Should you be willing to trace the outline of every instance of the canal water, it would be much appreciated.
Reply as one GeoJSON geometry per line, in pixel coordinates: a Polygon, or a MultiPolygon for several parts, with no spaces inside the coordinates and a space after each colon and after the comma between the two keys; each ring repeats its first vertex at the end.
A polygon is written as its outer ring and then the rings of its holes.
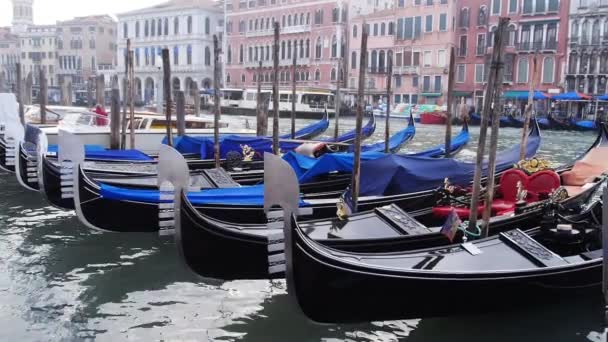
{"type": "MultiPolygon", "coordinates": [[[[547,306],[504,313],[490,313],[482,315],[431,319],[419,319],[351,325],[316,325],[299,315],[285,294],[284,281],[222,281],[197,278],[179,262],[176,248],[170,238],[160,238],[153,234],[113,234],[91,231],[80,224],[72,212],[61,211],[48,206],[39,195],[24,191],[12,176],[2,175],[0,181],[0,341],[158,341],[472,341],[599,341],[602,319],[601,293],[597,293],[582,297],[566,298],[547,306]]],[[[588,147],[595,138],[590,132],[544,132],[540,155],[558,165],[571,161],[588,147]]],[[[419,125],[415,139],[405,149],[415,151],[441,143],[444,135],[443,127],[419,125]]],[[[521,133],[516,129],[501,129],[500,149],[517,143],[521,133]]],[[[458,157],[472,160],[479,128],[471,127],[472,141],[458,157]]],[[[231,117],[225,119],[236,125],[248,120],[254,125],[254,118],[231,117]]],[[[354,127],[354,119],[348,118],[341,124],[344,131],[354,127]]],[[[393,131],[402,129],[407,122],[396,120],[391,125],[393,131]]],[[[382,139],[384,126],[380,121],[374,139],[382,139]]],[[[476,293],[453,293],[454,296],[476,296],[476,293]]],[[[416,296],[418,293],[400,293],[395,296],[416,296]]],[[[283,130],[287,131],[288,120],[282,120],[283,130]]],[[[297,123],[304,126],[307,122],[302,120],[297,123]]]]}

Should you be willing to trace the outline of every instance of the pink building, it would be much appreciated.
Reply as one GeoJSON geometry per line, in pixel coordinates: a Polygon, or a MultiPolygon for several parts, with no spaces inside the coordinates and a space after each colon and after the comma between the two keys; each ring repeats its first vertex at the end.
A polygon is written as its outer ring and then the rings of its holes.
{"type": "Polygon", "coordinates": [[[280,63],[280,86],[290,87],[293,70],[292,63],[293,53],[297,56],[296,76],[298,87],[312,87],[328,89],[335,88],[338,62],[346,51],[346,24],[348,17],[348,5],[339,0],[322,1],[310,0],[254,0],[235,2],[226,3],[226,32],[227,36],[225,78],[225,86],[235,88],[256,88],[258,77],[262,77],[263,88],[269,88],[272,83],[272,68],[273,22],[277,21],[281,28],[281,38],[279,55],[280,63]],[[262,61],[263,69],[262,73],[258,74],[259,61],[262,61]]]}
{"type": "Polygon", "coordinates": [[[360,33],[364,20],[369,30],[368,48],[369,54],[366,80],[367,92],[375,102],[385,94],[387,75],[387,60],[389,55],[393,56],[393,103],[413,103],[444,104],[447,90],[449,56],[451,47],[454,46],[454,29],[453,24],[454,12],[458,2],[454,0],[398,0],[397,6],[392,9],[353,19],[350,26],[350,60],[349,84],[350,88],[356,88],[359,66],[356,62],[360,56],[360,33]]]}
{"type": "Polygon", "coordinates": [[[483,0],[460,0],[461,7],[457,18],[457,69],[456,86],[457,94],[466,98],[468,103],[481,108],[487,75],[489,60],[492,51],[493,37],[500,16],[505,16],[511,19],[508,29],[508,35],[505,59],[504,92],[507,101],[518,91],[528,91],[531,82],[533,64],[532,57],[535,52],[539,52],[536,85],[536,90],[547,92],[559,92],[563,87],[563,80],[566,61],[569,0],[483,0]]]}

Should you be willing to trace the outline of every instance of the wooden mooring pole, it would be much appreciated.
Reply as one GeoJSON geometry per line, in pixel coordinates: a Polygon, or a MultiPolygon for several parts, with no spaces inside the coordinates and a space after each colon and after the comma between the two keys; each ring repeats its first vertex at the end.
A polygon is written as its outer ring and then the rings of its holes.
{"type": "MultiPolygon", "coordinates": [[[[499,108],[495,108],[495,98],[500,95],[496,90],[498,84],[499,91],[502,80],[503,60],[504,41],[503,37],[509,18],[500,18],[498,29],[494,38],[495,46],[492,53],[490,72],[488,76],[481,121],[474,178],[469,220],[469,231],[475,232],[477,228],[477,223],[479,200],[481,192],[481,180],[483,173],[483,164],[487,134],[488,122],[494,109],[499,113],[499,108]]],[[[487,193],[493,191],[493,175],[494,171],[488,166],[488,176],[492,176],[492,179],[488,178],[488,184],[487,193]]],[[[498,137],[497,129],[493,134],[498,137]]],[[[485,203],[486,208],[490,206],[490,203],[485,203]]],[[[490,165],[494,162],[490,156],[490,165]]],[[[498,118],[494,122],[498,123],[498,118]]],[[[493,146],[495,151],[497,146],[493,146]]]]}
{"type": "Polygon", "coordinates": [[[200,92],[197,81],[192,81],[191,86],[191,94],[193,97],[193,102],[194,110],[193,115],[198,117],[200,114],[200,92]]]}
{"type": "Polygon", "coordinates": [[[538,52],[535,52],[532,59],[532,68],[531,79],[529,85],[528,103],[525,109],[524,122],[522,133],[522,137],[521,142],[519,159],[524,160],[526,156],[526,147],[528,136],[530,122],[532,114],[534,107],[534,95],[536,84],[537,75],[538,67],[538,52]]]}
{"type": "Polygon", "coordinates": [[[124,57],[125,59],[125,76],[123,84],[123,95],[122,99],[123,107],[121,122],[121,149],[126,149],[126,141],[127,119],[127,109],[129,93],[129,52],[131,49],[131,43],[130,39],[127,39],[127,51],[124,57]]]}
{"type": "Polygon", "coordinates": [[[44,125],[45,123],[46,125],[46,117],[47,93],[47,83],[46,76],[44,71],[45,70],[41,68],[39,74],[39,79],[40,89],[39,94],[40,116],[40,123],[44,125]]]}
{"type": "Polygon", "coordinates": [[[391,100],[392,92],[391,88],[392,84],[392,77],[393,65],[392,56],[388,55],[388,64],[387,85],[386,94],[387,98],[386,109],[385,134],[385,153],[391,153],[389,144],[390,138],[390,124],[391,100]]]}
{"type": "Polygon", "coordinates": [[[280,112],[279,103],[279,50],[280,36],[279,32],[280,32],[279,22],[278,21],[274,23],[274,33],[273,56],[273,76],[274,74],[273,83],[273,111],[274,109],[273,118],[273,152],[276,156],[280,154],[279,135],[279,116],[280,112]]]}
{"type": "Polygon", "coordinates": [[[120,94],[118,82],[118,76],[114,76],[112,79],[111,102],[110,125],[111,132],[110,139],[110,149],[120,149],[120,94]]]}
{"type": "Polygon", "coordinates": [[[185,116],[185,92],[180,90],[176,94],[176,113],[177,135],[179,136],[184,136],[186,127],[185,116]]]}
{"type": "Polygon", "coordinates": [[[163,89],[165,97],[165,114],[167,125],[166,127],[167,143],[168,146],[173,146],[172,131],[171,122],[172,118],[171,111],[172,102],[171,97],[171,83],[170,79],[171,75],[170,64],[169,49],[165,48],[162,51],[163,77],[163,89]]]}
{"type": "Polygon", "coordinates": [[[33,80],[34,76],[31,71],[29,71],[25,81],[25,88],[23,96],[25,104],[30,105],[32,104],[32,94],[33,80]]]}
{"type": "Polygon", "coordinates": [[[257,136],[268,136],[268,112],[264,108],[263,102],[267,100],[262,96],[261,88],[262,78],[261,80],[262,70],[262,62],[260,59],[258,70],[257,88],[256,107],[256,130],[257,136]]]}
{"type": "Polygon", "coordinates": [[[367,45],[368,33],[364,21],[362,32],[360,54],[358,92],[358,96],[357,100],[358,104],[357,109],[355,139],[353,172],[351,188],[352,204],[352,211],[355,212],[357,211],[360,186],[361,148],[362,136],[362,126],[365,103],[364,95],[365,79],[367,64],[367,45]]]}
{"type": "Polygon", "coordinates": [[[134,51],[130,50],[128,55],[129,57],[129,110],[130,142],[130,148],[135,149],[135,97],[134,71],[134,51]]]}
{"type": "Polygon", "coordinates": [[[296,79],[297,57],[297,50],[295,47],[296,44],[294,44],[293,58],[292,65],[293,70],[292,71],[292,98],[291,121],[291,138],[294,139],[297,137],[295,135],[296,131],[296,100],[297,102],[296,95],[296,79]]]}
{"type": "Polygon", "coordinates": [[[341,88],[340,71],[343,70],[343,57],[338,60],[338,80],[336,83],[336,88],[335,103],[334,108],[335,106],[335,112],[334,117],[335,115],[334,138],[337,140],[339,136],[339,124],[341,105],[341,88]]]}
{"type": "Polygon", "coordinates": [[[220,146],[219,131],[221,111],[220,110],[220,100],[219,96],[220,88],[220,78],[221,72],[220,59],[221,49],[219,45],[219,41],[217,35],[214,35],[213,39],[214,43],[214,155],[215,167],[219,169],[221,165],[220,162],[221,158],[220,151],[220,146]]]}
{"type": "Polygon", "coordinates": [[[22,125],[25,125],[24,110],[24,105],[23,82],[24,84],[22,77],[21,68],[22,68],[20,63],[16,63],[16,84],[17,98],[19,106],[19,117],[22,125]]]}
{"type": "Polygon", "coordinates": [[[101,106],[103,108],[105,108],[105,78],[103,74],[96,76],[95,80],[96,82],[96,98],[97,104],[101,106]]]}
{"type": "Polygon", "coordinates": [[[453,93],[455,78],[455,50],[453,46],[450,50],[449,69],[448,79],[447,102],[446,124],[445,139],[445,157],[448,158],[451,156],[451,149],[452,127],[452,113],[454,105],[454,97],[453,93]]]}

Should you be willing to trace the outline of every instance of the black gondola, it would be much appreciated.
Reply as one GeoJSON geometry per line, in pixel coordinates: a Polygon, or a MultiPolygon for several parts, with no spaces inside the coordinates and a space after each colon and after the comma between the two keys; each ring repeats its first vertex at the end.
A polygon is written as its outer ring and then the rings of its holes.
{"type": "MultiPolygon", "coordinates": [[[[270,277],[282,277],[281,273],[269,274],[269,263],[266,257],[268,241],[274,235],[281,234],[280,229],[260,225],[223,222],[207,216],[205,210],[193,205],[189,199],[182,195],[179,211],[180,215],[176,228],[179,233],[177,243],[186,264],[196,273],[204,277],[211,277],[225,279],[262,279],[270,277]],[[208,262],[215,257],[224,261],[220,264],[208,262]]],[[[436,231],[429,230],[420,224],[403,224],[397,229],[374,225],[379,216],[405,215],[397,205],[393,204],[388,207],[377,209],[346,220],[335,219],[306,221],[300,225],[310,238],[326,246],[340,250],[370,253],[402,251],[446,245],[450,242],[445,236],[436,231]]],[[[506,215],[492,218],[490,224],[490,233],[496,234],[515,227],[522,229],[532,228],[541,218],[547,201],[530,204],[518,210],[517,215],[506,215]]],[[[592,186],[558,203],[564,208],[575,209],[587,201],[602,182],[598,181],[592,186]]],[[[427,218],[424,211],[417,211],[410,216],[428,225],[441,225],[442,221],[427,218]]],[[[608,145],[608,131],[603,134],[600,134],[586,155],[594,148],[608,145]]]]}
{"type": "Polygon", "coordinates": [[[573,129],[569,121],[557,118],[550,114],[547,118],[552,130],[573,130],[573,129]]]}
{"type": "MultiPolygon", "coordinates": [[[[273,169],[277,181],[268,184],[281,184],[281,191],[268,190],[264,200],[266,209],[279,205],[284,211],[280,215],[288,220],[283,234],[269,238],[268,251],[269,273],[286,272],[289,294],[295,297],[303,312],[312,320],[325,323],[335,323],[392,320],[478,312],[507,308],[549,299],[555,300],[561,294],[598,286],[601,275],[601,237],[596,228],[601,222],[602,208],[600,199],[606,180],[588,197],[588,202],[573,212],[563,210],[553,202],[548,204],[550,211],[537,228],[525,232],[516,225],[494,237],[469,243],[390,253],[361,253],[342,251],[324,245],[309,238],[307,222],[301,225],[293,215],[298,215],[297,184],[295,174],[289,172],[289,166],[270,154],[267,158],[268,170],[273,169]]],[[[377,210],[371,217],[363,218],[368,232],[390,232],[394,235],[405,234],[417,234],[440,229],[427,228],[403,212],[377,210]]],[[[332,232],[338,238],[350,233],[343,227],[332,232]]],[[[370,216],[367,212],[352,217],[370,216]]],[[[366,240],[370,236],[363,235],[359,239],[366,240]]]]}

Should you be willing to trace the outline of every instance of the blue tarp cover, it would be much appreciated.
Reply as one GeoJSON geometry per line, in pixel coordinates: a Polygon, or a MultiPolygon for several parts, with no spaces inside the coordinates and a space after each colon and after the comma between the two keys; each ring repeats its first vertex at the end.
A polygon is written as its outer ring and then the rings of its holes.
{"type": "MultiPolygon", "coordinates": [[[[106,148],[100,145],[85,145],[85,153],[87,153],[91,151],[102,151],[106,148]]],[[[58,153],[59,147],[59,146],[55,144],[52,144],[48,146],[48,150],[47,151],[51,153],[58,153]]]]}
{"type": "MultiPolygon", "coordinates": [[[[312,181],[315,177],[333,172],[337,172],[352,173],[354,158],[354,153],[342,153],[326,154],[318,158],[309,157],[292,152],[283,155],[283,159],[287,161],[295,171],[296,175],[302,185],[303,184],[312,181]]],[[[385,156],[385,153],[375,152],[364,152],[361,156],[361,160],[371,160],[380,158],[385,156]]]]}
{"type": "Polygon", "coordinates": [[[589,130],[595,130],[597,127],[595,122],[591,120],[583,120],[575,122],[575,125],[581,128],[589,130]]]}
{"type": "MultiPolygon", "coordinates": [[[[106,150],[103,146],[99,145],[85,145],[85,158],[89,159],[112,160],[124,160],[143,161],[154,160],[150,156],[138,150],[106,150]]],[[[48,145],[48,152],[58,154],[58,145],[48,145]]]]}
{"type": "MultiPolygon", "coordinates": [[[[264,202],[264,189],[263,185],[257,185],[253,186],[247,186],[234,188],[218,189],[212,189],[195,192],[189,192],[188,197],[191,202],[196,205],[201,205],[220,204],[227,203],[240,205],[263,206],[264,202]]],[[[127,189],[113,186],[105,184],[101,184],[101,194],[102,198],[114,200],[125,200],[149,203],[171,202],[171,200],[160,200],[161,191],[157,190],[127,189]]],[[[300,206],[305,206],[309,205],[301,199],[300,206]]]]}
{"type": "MultiPolygon", "coordinates": [[[[372,161],[362,161],[361,168],[361,196],[391,195],[416,192],[428,190],[442,185],[446,176],[452,184],[466,185],[473,179],[475,164],[457,161],[453,159],[441,159],[400,155],[389,155],[372,161]]],[[[512,148],[497,155],[496,168],[497,172],[510,168],[519,161],[519,154],[520,146],[516,145],[512,148]]],[[[531,135],[528,140],[526,155],[527,159],[534,156],[540,145],[541,139],[539,135],[531,135]]]]}

